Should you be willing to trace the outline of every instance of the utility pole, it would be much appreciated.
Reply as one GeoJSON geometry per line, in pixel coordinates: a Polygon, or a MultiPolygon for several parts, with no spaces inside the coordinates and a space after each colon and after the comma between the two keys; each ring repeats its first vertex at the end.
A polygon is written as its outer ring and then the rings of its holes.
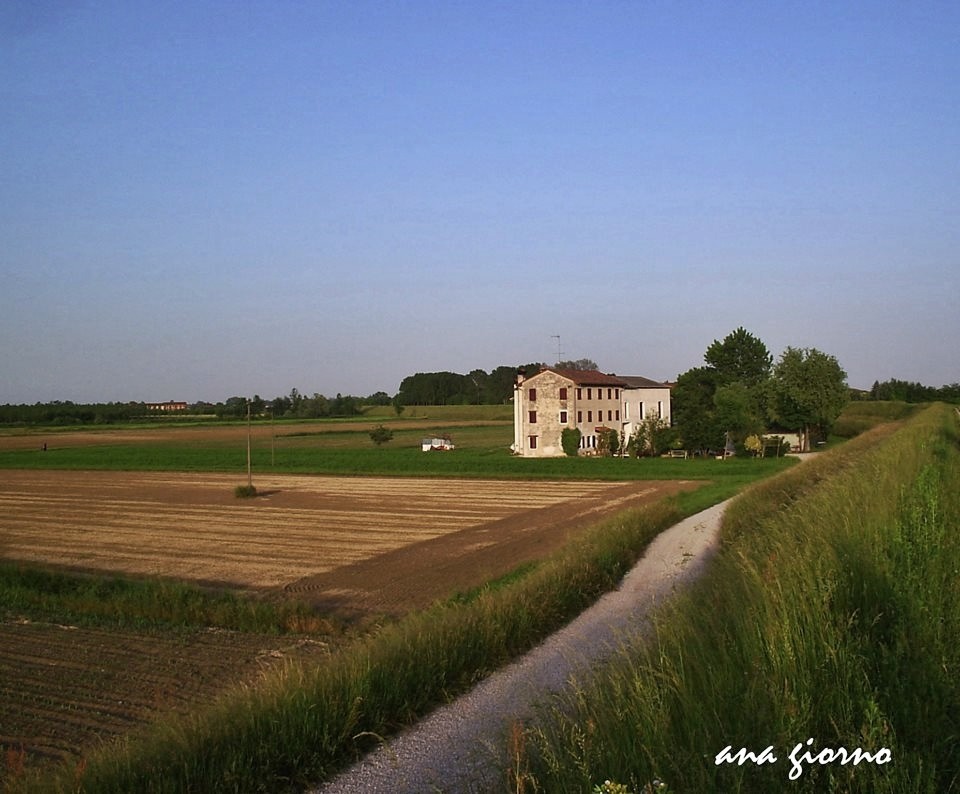
{"type": "Polygon", "coordinates": [[[247,401],[247,443],[246,447],[247,455],[247,463],[248,487],[252,488],[251,446],[251,404],[249,398],[247,401]]]}

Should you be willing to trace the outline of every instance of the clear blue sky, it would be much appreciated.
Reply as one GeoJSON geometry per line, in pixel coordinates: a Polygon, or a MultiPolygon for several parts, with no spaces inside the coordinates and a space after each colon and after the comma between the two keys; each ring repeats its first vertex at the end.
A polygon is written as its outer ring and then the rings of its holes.
{"type": "Polygon", "coordinates": [[[957,2],[392,2],[74,2],[5,0],[0,7],[0,401],[221,400],[233,395],[396,391],[403,376],[419,371],[482,369],[557,358],[557,333],[564,358],[593,357],[603,370],[667,380],[698,364],[710,342],[743,325],[778,356],[786,346],[815,347],[836,356],[856,387],[895,377],[935,386],[960,381],[960,8],[957,2]]]}

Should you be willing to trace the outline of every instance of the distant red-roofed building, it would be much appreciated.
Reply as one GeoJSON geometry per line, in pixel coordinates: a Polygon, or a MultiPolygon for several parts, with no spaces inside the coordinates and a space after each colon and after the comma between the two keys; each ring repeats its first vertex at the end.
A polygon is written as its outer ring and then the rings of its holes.
{"type": "Polygon", "coordinates": [[[165,402],[145,403],[147,410],[153,412],[171,413],[176,412],[185,412],[188,408],[187,402],[169,401],[165,402]]]}

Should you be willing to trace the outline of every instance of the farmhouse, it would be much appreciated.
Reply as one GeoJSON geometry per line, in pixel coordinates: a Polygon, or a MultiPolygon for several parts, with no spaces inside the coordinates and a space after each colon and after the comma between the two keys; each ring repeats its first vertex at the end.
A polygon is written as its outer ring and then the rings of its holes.
{"type": "Polygon", "coordinates": [[[532,457],[547,457],[564,455],[560,437],[566,427],[580,430],[580,454],[590,454],[597,450],[600,433],[612,429],[628,438],[644,418],[654,415],[670,424],[670,385],[637,376],[618,376],[593,370],[567,370],[549,367],[528,378],[521,371],[514,387],[514,443],[512,447],[515,454],[532,457]]]}

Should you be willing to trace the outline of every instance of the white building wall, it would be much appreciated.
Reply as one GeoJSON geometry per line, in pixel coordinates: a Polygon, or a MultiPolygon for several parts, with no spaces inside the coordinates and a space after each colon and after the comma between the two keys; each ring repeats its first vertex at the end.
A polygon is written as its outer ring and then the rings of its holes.
{"type": "Polygon", "coordinates": [[[671,411],[670,389],[665,386],[656,388],[647,388],[625,389],[623,393],[624,397],[624,434],[628,438],[634,433],[642,420],[650,416],[657,416],[668,425],[672,424],[671,411]]]}

